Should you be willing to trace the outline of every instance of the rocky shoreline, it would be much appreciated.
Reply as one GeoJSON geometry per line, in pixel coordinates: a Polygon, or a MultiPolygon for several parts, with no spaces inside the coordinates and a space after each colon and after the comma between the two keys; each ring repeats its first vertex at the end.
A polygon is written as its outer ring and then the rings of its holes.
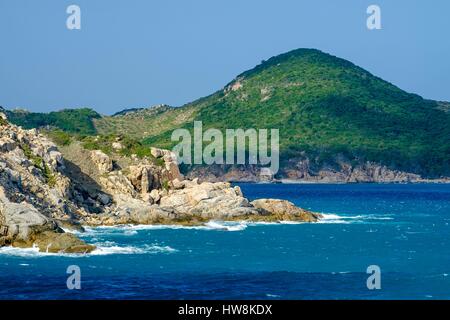
{"type": "MultiPolygon", "coordinates": [[[[199,178],[187,179],[180,173],[175,157],[170,151],[152,148],[150,157],[122,156],[117,153],[108,155],[99,150],[86,150],[78,143],[59,150],[54,143],[34,129],[26,130],[8,123],[5,115],[0,114],[0,246],[30,247],[35,246],[42,252],[88,253],[96,249],[71,233],[63,231],[73,229],[82,231],[84,226],[96,226],[132,224],[167,224],[200,225],[212,220],[235,221],[294,221],[317,222],[322,216],[297,207],[288,201],[275,199],[259,199],[251,202],[245,198],[240,189],[226,182],[199,182],[199,178]]],[[[121,149],[120,139],[113,144],[113,149],[121,149]]]]}
{"type": "Polygon", "coordinates": [[[361,183],[398,183],[402,184],[409,183],[417,184],[422,183],[450,183],[450,177],[444,177],[436,179],[432,179],[424,178],[418,174],[396,170],[392,170],[385,166],[370,162],[356,165],[352,165],[347,161],[340,161],[336,164],[317,168],[313,168],[308,159],[295,161],[294,158],[290,164],[283,168],[279,174],[279,178],[263,176],[259,174],[260,170],[254,166],[225,168],[224,166],[202,167],[200,166],[189,170],[188,177],[198,177],[203,181],[215,182],[220,181],[238,182],[259,183],[309,183],[332,184],[361,183]]]}

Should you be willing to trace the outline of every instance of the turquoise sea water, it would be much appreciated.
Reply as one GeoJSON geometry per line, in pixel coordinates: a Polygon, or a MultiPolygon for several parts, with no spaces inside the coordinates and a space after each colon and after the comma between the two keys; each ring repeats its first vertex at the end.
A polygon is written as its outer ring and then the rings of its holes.
{"type": "Polygon", "coordinates": [[[330,185],[290,184],[282,185],[260,184],[241,184],[244,194],[250,198],[280,198],[289,200],[304,208],[325,213],[325,220],[315,224],[255,224],[212,222],[203,227],[189,228],[162,226],[125,226],[90,229],[80,236],[99,247],[93,254],[84,256],[65,256],[37,253],[35,249],[0,248],[0,299],[287,299],[450,299],[450,185],[387,185],[365,184],[330,185]],[[378,265],[381,269],[381,290],[368,290],[366,284],[367,276],[366,270],[369,265],[378,265]],[[78,265],[81,270],[81,290],[68,290],[66,286],[68,265],[78,265]]]}

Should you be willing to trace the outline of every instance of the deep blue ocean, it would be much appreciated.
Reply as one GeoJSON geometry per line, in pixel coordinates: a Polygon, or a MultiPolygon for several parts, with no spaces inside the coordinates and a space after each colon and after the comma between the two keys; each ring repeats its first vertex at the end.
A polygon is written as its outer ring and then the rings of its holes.
{"type": "Polygon", "coordinates": [[[287,199],[304,208],[324,213],[326,218],[320,223],[276,224],[255,224],[212,222],[203,227],[129,226],[90,228],[79,236],[99,247],[94,253],[86,256],[67,256],[39,253],[34,249],[0,248],[0,299],[450,299],[450,185],[345,184],[337,185],[315,184],[240,184],[244,194],[251,199],[260,198],[276,198],[287,199]],[[381,270],[381,290],[369,290],[366,285],[367,269],[371,265],[378,265],[381,270]],[[81,271],[81,290],[67,290],[67,267],[71,265],[78,265],[81,271]]]}

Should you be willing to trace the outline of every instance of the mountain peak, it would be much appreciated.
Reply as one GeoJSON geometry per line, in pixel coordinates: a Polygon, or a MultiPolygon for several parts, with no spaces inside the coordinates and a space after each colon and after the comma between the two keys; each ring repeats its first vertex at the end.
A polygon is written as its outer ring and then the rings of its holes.
{"type": "MultiPolygon", "coordinates": [[[[299,48],[272,57],[267,60],[263,60],[259,65],[238,75],[237,78],[246,78],[268,69],[288,63],[297,64],[299,63],[323,65],[330,65],[341,66],[351,68],[357,67],[351,62],[324,52],[318,49],[306,48],[299,48]]],[[[366,71],[360,68],[360,71],[366,71]]]]}
{"type": "Polygon", "coordinates": [[[316,49],[301,49],[294,50],[272,57],[253,68],[240,74],[222,90],[178,108],[163,105],[155,107],[126,110],[109,117],[82,116],[83,121],[71,114],[49,115],[38,115],[34,114],[18,115],[10,122],[23,123],[30,127],[51,124],[67,131],[104,134],[123,134],[142,139],[144,143],[166,148],[172,148],[171,134],[175,128],[192,128],[194,120],[203,121],[203,128],[230,129],[244,128],[265,129],[270,128],[279,129],[281,165],[287,177],[299,167],[306,167],[302,161],[308,162],[311,169],[306,175],[313,176],[321,169],[341,172],[342,158],[348,166],[363,165],[369,162],[383,165],[391,169],[414,173],[429,177],[450,176],[450,116],[448,103],[426,100],[415,94],[409,93],[357,66],[351,62],[316,49]]]}

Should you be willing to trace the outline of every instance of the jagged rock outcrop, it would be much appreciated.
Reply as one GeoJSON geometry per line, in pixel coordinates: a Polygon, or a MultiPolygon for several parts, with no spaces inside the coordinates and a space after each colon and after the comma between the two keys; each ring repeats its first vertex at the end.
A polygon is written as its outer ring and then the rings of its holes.
{"type": "Polygon", "coordinates": [[[128,178],[136,190],[143,196],[144,196],[150,192],[154,189],[158,189],[160,186],[160,176],[152,174],[156,171],[154,166],[148,165],[134,165],[129,167],[129,171],[128,178]]]}
{"type": "Polygon", "coordinates": [[[383,183],[387,182],[392,183],[421,182],[423,180],[420,175],[404,172],[397,170],[393,170],[375,163],[369,162],[353,165],[344,159],[338,159],[334,165],[324,165],[318,168],[312,165],[310,159],[296,160],[292,159],[290,163],[284,170],[283,175],[288,179],[306,181],[310,182],[339,183],[343,182],[348,183],[383,183]]]}
{"type": "Polygon", "coordinates": [[[109,173],[113,168],[113,164],[111,159],[103,152],[99,150],[93,150],[91,153],[91,158],[101,175],[102,174],[109,173]]]}
{"type": "Polygon", "coordinates": [[[161,198],[160,203],[161,207],[168,207],[173,208],[178,212],[185,215],[197,215],[203,218],[225,219],[233,217],[259,214],[258,210],[254,208],[242,194],[239,187],[232,188],[229,183],[212,183],[206,182],[198,184],[187,181],[183,183],[184,188],[177,190],[171,190],[161,198]]]}
{"type": "MultiPolygon", "coordinates": [[[[35,130],[23,130],[4,121],[0,126],[0,178],[0,245],[31,246],[37,241],[45,243],[51,247],[51,243],[59,242],[58,248],[54,246],[47,251],[63,250],[73,252],[88,252],[94,249],[72,235],[66,235],[60,238],[65,232],[57,226],[56,219],[63,221],[68,221],[74,218],[80,210],[66,198],[71,181],[60,172],[64,169],[64,160],[54,144],[35,130]]],[[[1,118],[5,120],[4,114],[1,118]]]]}
{"type": "Polygon", "coordinates": [[[78,143],[67,161],[52,142],[36,130],[25,130],[7,123],[4,116],[0,114],[0,206],[0,246],[9,245],[24,247],[37,246],[41,251],[50,252],[83,253],[96,249],[61,228],[81,231],[83,225],[150,224],[174,224],[199,225],[212,219],[231,220],[276,221],[289,219],[315,222],[319,216],[296,207],[290,203],[279,200],[263,200],[251,203],[245,198],[240,189],[225,182],[199,182],[198,178],[188,180],[180,173],[175,155],[171,151],[151,148],[152,157],[124,157],[117,154],[107,154],[99,150],[87,151],[78,143]]]}
{"type": "Polygon", "coordinates": [[[22,242],[26,243],[38,233],[45,231],[54,231],[57,229],[57,225],[51,219],[46,217],[42,214],[32,205],[26,202],[16,203],[11,202],[6,195],[2,186],[0,186],[0,206],[1,218],[0,222],[3,230],[2,234],[4,243],[17,243],[22,242]]]}
{"type": "MultiPolygon", "coordinates": [[[[113,202],[103,213],[94,215],[90,214],[80,218],[84,224],[95,225],[136,224],[168,223],[199,224],[212,219],[232,220],[236,219],[273,221],[290,219],[308,221],[316,221],[319,216],[300,209],[291,204],[284,213],[277,212],[256,207],[245,198],[239,187],[232,187],[229,183],[219,182],[212,183],[208,182],[199,183],[199,179],[186,180],[179,171],[175,156],[168,150],[152,148],[151,153],[156,160],[161,160],[158,165],[148,159],[142,159],[132,162],[127,167],[115,168],[108,173],[100,175],[98,179],[101,186],[112,197],[113,202]]],[[[114,162],[110,159],[104,159],[107,163],[114,162]]]]}
{"type": "Polygon", "coordinates": [[[282,166],[276,177],[269,177],[261,174],[261,169],[254,165],[238,166],[215,165],[209,166],[193,166],[186,175],[188,178],[199,177],[200,181],[216,182],[220,181],[243,182],[291,181],[321,183],[420,183],[425,182],[446,183],[450,182],[449,178],[431,179],[424,179],[418,174],[391,169],[386,166],[371,162],[359,163],[354,163],[348,160],[340,159],[334,163],[317,165],[312,163],[311,159],[308,158],[304,159],[292,159],[282,166]]]}
{"type": "Polygon", "coordinates": [[[254,207],[261,210],[265,213],[270,214],[278,218],[280,221],[285,220],[289,220],[311,222],[315,222],[319,220],[322,216],[321,214],[311,212],[297,207],[292,203],[288,201],[284,200],[274,199],[260,199],[250,202],[254,207]]]}
{"type": "Polygon", "coordinates": [[[45,231],[37,234],[33,241],[33,245],[37,246],[41,252],[56,253],[83,253],[83,254],[92,252],[95,248],[95,246],[87,244],[81,240],[71,233],[61,233],[45,231]]]}
{"type": "Polygon", "coordinates": [[[104,190],[112,195],[126,195],[132,198],[140,199],[151,204],[156,202],[160,199],[153,190],[174,187],[183,177],[179,170],[175,155],[171,152],[167,150],[152,148],[152,154],[155,160],[154,162],[147,158],[141,159],[135,159],[126,167],[118,169],[114,169],[113,160],[107,155],[100,151],[96,150],[91,152],[93,162],[95,163],[99,175],[98,179],[104,190]]]}
{"type": "Polygon", "coordinates": [[[181,174],[179,170],[178,163],[176,157],[176,155],[172,152],[168,150],[165,150],[152,147],[151,150],[151,154],[157,159],[163,159],[166,172],[165,172],[169,181],[172,181],[176,179],[181,180],[184,178],[181,174]]]}

